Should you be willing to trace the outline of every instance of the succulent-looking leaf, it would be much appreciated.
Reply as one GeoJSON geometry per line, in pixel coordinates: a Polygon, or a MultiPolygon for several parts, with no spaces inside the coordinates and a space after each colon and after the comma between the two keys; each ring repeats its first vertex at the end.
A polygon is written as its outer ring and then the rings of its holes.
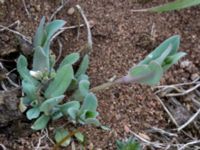
{"type": "Polygon", "coordinates": [[[170,44],[166,50],[156,59],[153,61],[155,61],[159,64],[161,65],[166,58],[168,56],[172,49],[172,45],[170,44]]]}
{"type": "Polygon", "coordinates": [[[144,60],[139,63],[139,65],[144,64],[148,64],[153,60],[158,58],[169,46],[170,45],[172,45],[172,50],[171,50],[169,55],[172,55],[176,53],[179,48],[180,42],[180,36],[178,35],[174,35],[176,36],[173,36],[169,38],[159,45],[154,51],[149,54],[148,55],[144,60]]]}
{"type": "Polygon", "coordinates": [[[48,24],[47,25],[45,29],[46,29],[47,36],[46,41],[49,41],[54,34],[61,28],[65,25],[66,22],[63,20],[55,20],[53,21],[48,24]]]}
{"type": "Polygon", "coordinates": [[[22,89],[23,91],[26,95],[31,101],[35,100],[37,97],[36,92],[37,94],[37,89],[33,84],[26,80],[22,80],[22,89]]]}
{"type": "Polygon", "coordinates": [[[52,116],[52,120],[54,121],[55,120],[61,119],[59,118],[63,117],[63,114],[59,111],[55,112],[52,116]]]}
{"type": "MultiPolygon", "coordinates": [[[[56,142],[59,143],[60,142],[69,135],[68,131],[66,131],[66,130],[62,128],[58,128],[56,131],[55,137],[54,137],[56,142]]],[[[69,145],[71,141],[71,137],[70,137],[64,141],[61,145],[61,146],[65,147],[69,145]]]]}
{"type": "Polygon", "coordinates": [[[39,130],[44,129],[47,125],[50,119],[50,116],[47,116],[43,114],[43,115],[40,116],[34,123],[31,127],[33,130],[39,130]]]}
{"type": "Polygon", "coordinates": [[[101,126],[101,123],[99,122],[100,121],[95,118],[89,118],[85,120],[86,125],[87,124],[90,124],[96,126],[101,126]]]}
{"type": "Polygon", "coordinates": [[[173,64],[177,63],[179,59],[186,55],[187,54],[183,52],[179,52],[177,53],[166,58],[166,59],[162,65],[163,70],[165,71],[170,68],[173,64]]]}
{"type": "Polygon", "coordinates": [[[84,135],[80,132],[76,132],[78,133],[74,133],[76,134],[74,135],[79,142],[84,142],[84,135]]]}
{"type": "Polygon", "coordinates": [[[54,79],[49,85],[46,91],[45,92],[45,97],[48,98],[56,97],[62,95],[66,91],[70,84],[74,76],[73,73],[73,69],[71,65],[66,65],[64,66],[58,70],[56,75],[54,79]]]}
{"type": "Polygon", "coordinates": [[[80,110],[81,111],[87,110],[92,112],[96,112],[97,106],[98,106],[97,102],[97,98],[96,97],[93,93],[89,93],[84,99],[83,103],[80,110]]]}
{"type": "Polygon", "coordinates": [[[163,74],[163,70],[162,68],[157,62],[153,61],[148,65],[139,65],[130,69],[128,76],[130,81],[134,81],[145,84],[149,85],[153,85],[157,84],[160,80],[163,74]]]}
{"type": "Polygon", "coordinates": [[[60,106],[60,110],[65,116],[69,116],[71,119],[76,120],[76,117],[78,113],[78,111],[80,108],[80,103],[77,101],[72,101],[68,102],[60,106]]]}
{"type": "Polygon", "coordinates": [[[170,2],[166,4],[160,6],[154,7],[147,9],[148,11],[159,12],[164,12],[168,11],[177,10],[193,6],[200,4],[200,0],[177,0],[173,2],[170,2]]]}
{"type": "Polygon", "coordinates": [[[45,18],[44,15],[40,22],[39,27],[38,27],[34,38],[33,45],[35,47],[43,45],[42,44],[42,43],[44,36],[44,30],[45,18]]]}
{"type": "Polygon", "coordinates": [[[75,76],[77,79],[80,75],[85,74],[86,71],[88,67],[89,63],[89,59],[88,55],[85,55],[80,65],[80,66],[75,75],[75,76]]]}
{"type": "Polygon", "coordinates": [[[131,138],[130,138],[126,141],[121,141],[117,140],[116,142],[117,150],[140,150],[141,149],[139,143],[134,140],[131,138]]]}
{"type": "Polygon", "coordinates": [[[40,113],[40,109],[38,107],[34,107],[34,108],[29,109],[26,113],[27,118],[30,120],[34,119],[39,117],[40,113]]]}
{"type": "Polygon", "coordinates": [[[44,70],[48,71],[49,69],[49,56],[45,54],[44,49],[43,51],[42,47],[39,46],[34,49],[33,64],[33,71],[44,71],[44,70]]]}
{"type": "Polygon", "coordinates": [[[53,112],[54,114],[53,109],[53,108],[61,102],[65,96],[63,95],[60,96],[51,98],[44,101],[40,106],[40,111],[44,112],[45,115],[51,115],[53,112]]]}
{"type": "Polygon", "coordinates": [[[33,78],[29,73],[29,70],[27,68],[28,65],[27,60],[23,55],[20,55],[17,62],[17,70],[22,78],[25,80],[26,80],[36,86],[38,83],[38,81],[33,78]]]}
{"type": "Polygon", "coordinates": [[[71,64],[72,65],[78,61],[80,57],[80,54],[78,53],[73,53],[68,55],[67,55],[63,60],[59,66],[60,67],[62,67],[67,64],[71,64]]]}
{"type": "Polygon", "coordinates": [[[86,96],[88,94],[89,90],[90,82],[87,80],[81,80],[79,83],[79,89],[82,95],[82,96],[86,96]]]}

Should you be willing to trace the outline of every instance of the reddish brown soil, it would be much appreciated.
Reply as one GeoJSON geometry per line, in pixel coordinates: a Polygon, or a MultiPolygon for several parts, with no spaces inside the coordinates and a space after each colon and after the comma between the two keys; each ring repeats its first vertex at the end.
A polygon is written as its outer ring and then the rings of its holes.
{"type": "MultiPolygon", "coordinates": [[[[93,51],[90,58],[91,62],[89,71],[88,71],[91,81],[93,87],[105,82],[114,76],[119,77],[127,73],[128,69],[137,63],[164,40],[172,35],[179,34],[181,37],[181,50],[189,53],[184,59],[192,62],[189,68],[180,67],[180,64],[176,65],[166,73],[160,84],[169,84],[190,81],[192,75],[199,72],[200,65],[199,61],[200,51],[200,22],[199,18],[200,14],[200,7],[195,7],[188,9],[161,14],[151,13],[135,13],[131,10],[153,6],[166,2],[166,0],[159,1],[153,0],[148,2],[129,0],[81,0],[75,1],[71,0],[66,6],[56,17],[67,21],[67,26],[74,25],[78,23],[76,16],[67,15],[68,9],[78,3],[83,8],[88,19],[94,21],[94,27],[92,28],[93,40],[93,51]],[[155,35],[151,34],[153,27],[155,31],[155,35]]],[[[130,135],[123,130],[125,125],[137,133],[145,133],[145,130],[153,126],[163,128],[168,125],[168,118],[160,104],[156,99],[150,87],[139,85],[124,85],[97,93],[99,101],[98,111],[100,112],[100,121],[111,128],[111,131],[105,131],[91,127],[84,127],[87,139],[86,146],[93,144],[95,150],[98,148],[105,150],[110,149],[115,149],[115,143],[116,139],[126,138],[130,135]]],[[[29,19],[20,0],[6,0],[4,4],[0,4],[0,24],[4,25],[8,25],[17,20],[21,21],[20,28],[17,30],[27,36],[32,37],[40,19],[44,15],[48,17],[52,14],[59,5],[59,1],[51,0],[38,1],[40,0],[27,1],[27,7],[32,17],[29,19]]],[[[77,30],[70,30],[63,33],[59,38],[63,45],[63,57],[73,51],[76,51],[86,40],[86,34],[85,29],[81,29],[80,35],[80,40],[76,40],[77,30]]],[[[0,142],[10,149],[32,149],[30,142],[36,144],[38,138],[34,136],[30,137],[17,137],[16,140],[1,138],[0,142]]],[[[4,32],[0,32],[0,52],[3,53],[17,48],[15,38],[12,33],[4,32]]],[[[58,43],[54,42],[53,49],[56,51],[58,43]]]]}

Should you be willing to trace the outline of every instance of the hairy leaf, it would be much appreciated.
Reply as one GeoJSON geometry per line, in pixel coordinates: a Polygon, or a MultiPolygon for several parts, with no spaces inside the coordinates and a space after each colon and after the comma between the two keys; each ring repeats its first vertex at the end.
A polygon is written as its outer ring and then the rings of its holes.
{"type": "Polygon", "coordinates": [[[47,125],[50,119],[50,116],[47,116],[43,114],[43,115],[40,116],[34,123],[31,127],[33,130],[39,130],[44,129],[47,125]]]}
{"type": "Polygon", "coordinates": [[[40,109],[38,107],[34,107],[34,108],[29,109],[26,113],[27,118],[30,120],[34,119],[39,117],[40,113],[40,109]]]}
{"type": "Polygon", "coordinates": [[[96,112],[97,106],[98,106],[97,102],[97,98],[96,97],[93,93],[89,93],[85,98],[81,107],[80,111],[82,111],[87,110],[92,112],[96,112]]]}
{"type": "Polygon", "coordinates": [[[164,12],[168,11],[177,10],[193,6],[198,5],[200,4],[200,0],[177,0],[173,2],[170,2],[166,4],[159,6],[147,9],[148,11],[159,12],[164,12]]]}
{"type": "Polygon", "coordinates": [[[153,61],[148,65],[139,65],[130,69],[128,76],[130,79],[128,80],[130,80],[149,85],[153,85],[158,83],[160,80],[163,74],[163,70],[162,68],[157,62],[153,61]]]}
{"type": "MultiPolygon", "coordinates": [[[[60,142],[69,135],[68,131],[66,131],[66,130],[62,128],[58,128],[56,131],[55,137],[54,137],[56,142],[59,143],[60,142]]],[[[71,141],[71,137],[70,137],[64,141],[64,142],[60,145],[65,147],[69,145],[71,141]]]]}
{"type": "Polygon", "coordinates": [[[40,22],[39,27],[38,27],[34,38],[33,45],[34,47],[41,46],[43,41],[44,35],[44,31],[45,17],[43,17],[40,22]]]}
{"type": "Polygon", "coordinates": [[[148,55],[144,60],[139,63],[139,65],[143,64],[147,64],[151,62],[152,60],[156,59],[162,55],[164,51],[166,51],[168,49],[169,45],[172,45],[172,48],[169,54],[170,55],[172,55],[176,53],[179,48],[180,42],[180,36],[178,35],[174,35],[176,36],[173,36],[169,38],[159,45],[154,51],[149,54],[148,55]]]}
{"type": "Polygon", "coordinates": [[[36,71],[42,71],[47,70],[48,72],[49,68],[49,56],[45,54],[44,50],[39,46],[34,49],[33,64],[33,70],[36,71]]]}
{"type": "Polygon", "coordinates": [[[89,59],[88,55],[85,55],[81,63],[79,68],[76,73],[75,76],[77,79],[81,74],[85,74],[85,73],[88,67],[89,63],[89,59]]]}
{"type": "Polygon", "coordinates": [[[55,20],[51,22],[52,23],[47,24],[46,28],[44,29],[46,29],[47,37],[46,41],[49,41],[54,34],[61,28],[65,25],[66,22],[62,20],[55,20]]]}
{"type": "Polygon", "coordinates": [[[40,106],[40,111],[44,112],[45,115],[50,115],[54,112],[52,112],[53,108],[57,105],[63,100],[64,96],[65,95],[61,95],[61,96],[51,98],[44,101],[40,106]]]}
{"type": "Polygon", "coordinates": [[[33,84],[26,80],[22,80],[22,89],[23,91],[26,95],[31,101],[35,100],[37,97],[37,96],[36,93],[37,95],[37,90],[36,86],[33,85],[33,84]]]}
{"type": "Polygon", "coordinates": [[[80,54],[78,53],[73,53],[71,54],[66,56],[61,63],[59,67],[62,67],[67,64],[71,64],[72,65],[78,61],[80,57],[80,54]]]}
{"type": "Polygon", "coordinates": [[[73,73],[73,69],[71,65],[66,65],[64,66],[58,70],[56,75],[54,79],[49,85],[46,91],[45,92],[45,97],[48,98],[56,97],[60,95],[64,94],[64,93],[67,89],[71,82],[74,76],[73,73]]]}
{"type": "Polygon", "coordinates": [[[36,86],[38,83],[38,81],[31,76],[27,67],[28,66],[27,59],[22,55],[20,55],[17,62],[17,70],[22,78],[23,79],[31,83],[36,86]]]}

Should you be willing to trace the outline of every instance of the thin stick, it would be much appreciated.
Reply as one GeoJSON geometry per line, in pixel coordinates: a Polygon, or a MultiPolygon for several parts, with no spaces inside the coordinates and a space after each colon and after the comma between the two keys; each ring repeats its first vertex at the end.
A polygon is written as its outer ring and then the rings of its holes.
{"type": "Polygon", "coordinates": [[[200,83],[195,86],[187,90],[182,92],[183,93],[173,93],[165,95],[168,97],[175,96],[182,96],[187,94],[193,91],[199,87],[200,87],[200,83]]]}
{"type": "Polygon", "coordinates": [[[176,130],[180,131],[181,130],[190,124],[200,113],[200,109],[198,109],[198,111],[185,123],[176,130]]]}
{"type": "Polygon", "coordinates": [[[190,145],[194,145],[195,144],[200,143],[200,140],[195,140],[197,141],[188,142],[190,143],[185,144],[180,148],[177,150],[183,150],[190,145]]]}
{"type": "Polygon", "coordinates": [[[174,123],[177,127],[179,127],[178,123],[176,121],[173,116],[167,108],[160,98],[156,95],[156,99],[160,102],[164,109],[166,111],[170,118],[174,123]]]}
{"type": "Polygon", "coordinates": [[[153,130],[162,134],[163,134],[173,137],[177,137],[179,135],[169,132],[165,131],[165,130],[154,127],[153,126],[151,130],[153,130]]]}
{"type": "Polygon", "coordinates": [[[10,29],[9,28],[2,25],[0,25],[0,27],[4,30],[6,30],[15,34],[21,37],[27,42],[31,44],[32,43],[30,39],[24,35],[17,31],[10,29]]]}
{"type": "Polygon", "coordinates": [[[57,59],[56,59],[55,63],[60,59],[62,54],[63,46],[60,40],[58,38],[57,42],[58,40],[59,49],[59,53],[57,59]]]}
{"type": "MultiPolygon", "coordinates": [[[[20,23],[20,21],[18,20],[8,26],[6,27],[10,28],[17,24],[18,27],[20,23]]],[[[1,32],[5,30],[7,29],[2,28],[4,29],[0,29],[0,33],[1,32]]]]}
{"type": "Polygon", "coordinates": [[[87,38],[88,42],[87,44],[89,44],[87,46],[90,52],[91,50],[92,52],[92,36],[89,23],[82,9],[79,5],[76,5],[76,7],[80,13],[82,17],[84,20],[87,30],[87,34],[88,34],[87,38]]]}
{"type": "Polygon", "coordinates": [[[22,2],[24,6],[26,12],[29,18],[31,18],[31,15],[27,8],[25,1],[26,0],[22,0],[22,2]]]}
{"type": "Polygon", "coordinates": [[[7,149],[4,145],[0,143],[0,147],[4,149],[1,150],[7,150],[7,149]]]}
{"type": "MultiPolygon", "coordinates": [[[[62,28],[54,35],[53,36],[51,39],[52,42],[55,38],[66,30],[78,28],[78,25],[73,25],[75,26],[64,27],[62,28]]],[[[85,24],[81,24],[80,27],[83,27],[84,25],[85,24]]]]}
{"type": "Polygon", "coordinates": [[[61,6],[58,7],[51,16],[50,19],[50,21],[54,19],[53,18],[57,15],[58,12],[62,10],[67,3],[69,1],[61,0],[61,6]]]}
{"type": "Polygon", "coordinates": [[[119,83],[113,82],[108,82],[106,83],[105,83],[90,89],[91,92],[99,92],[99,91],[107,89],[119,83]]]}

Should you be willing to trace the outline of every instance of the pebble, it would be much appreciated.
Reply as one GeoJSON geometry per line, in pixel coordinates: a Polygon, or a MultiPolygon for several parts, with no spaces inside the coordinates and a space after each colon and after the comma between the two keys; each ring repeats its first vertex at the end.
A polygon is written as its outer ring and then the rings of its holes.
{"type": "Polygon", "coordinates": [[[191,66],[192,63],[190,62],[192,61],[186,60],[185,61],[181,61],[180,66],[181,68],[185,68],[191,66]]]}
{"type": "Polygon", "coordinates": [[[191,80],[194,80],[198,78],[199,77],[198,73],[195,73],[191,75],[191,80]]]}
{"type": "Polygon", "coordinates": [[[75,11],[74,7],[72,7],[68,9],[67,14],[69,15],[73,15],[75,11]]]}

